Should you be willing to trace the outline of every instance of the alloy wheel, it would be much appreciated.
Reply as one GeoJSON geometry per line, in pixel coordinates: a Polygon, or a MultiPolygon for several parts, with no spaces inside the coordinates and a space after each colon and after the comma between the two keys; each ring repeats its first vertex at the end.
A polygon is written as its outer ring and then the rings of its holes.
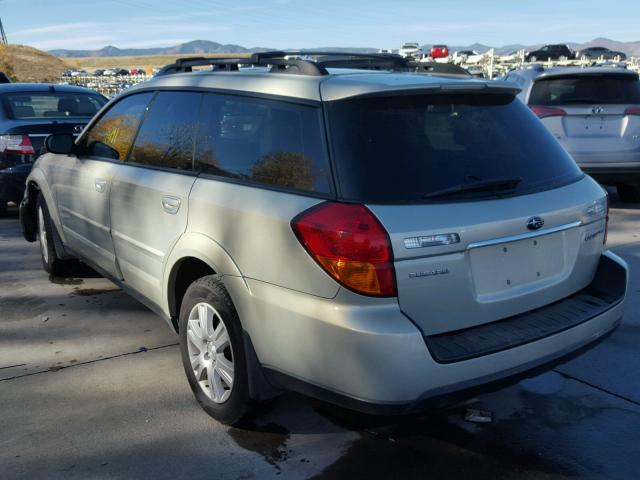
{"type": "Polygon", "coordinates": [[[40,205],[38,208],[38,233],[41,250],[42,256],[45,263],[48,263],[49,258],[48,245],[48,240],[46,230],[44,213],[42,208],[40,205]]]}
{"type": "Polygon", "coordinates": [[[209,303],[201,302],[193,307],[188,317],[186,337],[190,364],[198,384],[207,397],[216,403],[223,403],[227,401],[232,392],[234,377],[234,358],[227,328],[220,314],[209,303]]]}

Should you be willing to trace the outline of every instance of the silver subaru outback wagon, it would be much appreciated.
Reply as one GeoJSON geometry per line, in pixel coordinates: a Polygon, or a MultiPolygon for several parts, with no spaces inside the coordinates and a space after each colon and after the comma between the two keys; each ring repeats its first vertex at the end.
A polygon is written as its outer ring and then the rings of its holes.
{"type": "Polygon", "coordinates": [[[78,137],[53,134],[28,179],[20,216],[26,240],[39,241],[45,270],[59,275],[74,258],[86,262],[163,317],[179,333],[185,372],[197,400],[212,417],[229,424],[237,423],[257,402],[291,389],[363,412],[403,415],[531,374],[593,346],[620,324],[628,279],[627,264],[605,249],[608,216],[607,193],[580,169],[517,95],[515,84],[484,81],[414,65],[396,55],[319,55],[312,58],[270,51],[242,59],[187,59],[165,67],[155,79],[132,88],[109,103],[78,137]],[[191,70],[207,64],[212,70],[191,70]]]}

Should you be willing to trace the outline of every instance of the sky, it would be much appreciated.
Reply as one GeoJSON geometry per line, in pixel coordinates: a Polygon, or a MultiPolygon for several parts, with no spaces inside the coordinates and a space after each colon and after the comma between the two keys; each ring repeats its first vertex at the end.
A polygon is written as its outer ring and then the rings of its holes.
{"type": "Polygon", "coordinates": [[[396,1],[358,0],[325,0],[319,1],[285,0],[242,1],[238,0],[172,0],[161,2],[148,0],[0,0],[0,14],[9,42],[29,45],[42,49],[96,49],[112,44],[120,48],[170,46],[197,39],[236,44],[246,47],[303,48],[332,46],[348,47],[397,48],[406,41],[425,43],[443,43],[458,46],[479,42],[490,46],[587,41],[597,37],[604,37],[622,41],[640,41],[640,0],[580,0],[493,1],[485,0],[396,1]]]}

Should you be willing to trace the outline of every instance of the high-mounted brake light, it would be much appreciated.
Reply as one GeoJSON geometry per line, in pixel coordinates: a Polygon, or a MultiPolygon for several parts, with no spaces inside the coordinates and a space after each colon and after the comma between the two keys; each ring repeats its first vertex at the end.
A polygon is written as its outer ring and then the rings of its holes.
{"type": "Polygon", "coordinates": [[[629,107],[624,111],[624,115],[640,115],[640,107],[629,107]]]}
{"type": "Polygon", "coordinates": [[[29,137],[26,135],[0,135],[0,153],[23,154],[35,154],[35,151],[29,137]]]}
{"type": "Polygon", "coordinates": [[[530,106],[530,107],[533,112],[540,118],[544,118],[558,116],[565,116],[567,112],[560,108],[534,105],[530,106]]]}
{"type": "Polygon", "coordinates": [[[358,293],[372,296],[387,297],[397,296],[392,250],[387,232],[370,210],[363,205],[326,202],[307,210],[292,220],[291,225],[296,236],[312,257],[327,273],[344,286],[358,293]]]}

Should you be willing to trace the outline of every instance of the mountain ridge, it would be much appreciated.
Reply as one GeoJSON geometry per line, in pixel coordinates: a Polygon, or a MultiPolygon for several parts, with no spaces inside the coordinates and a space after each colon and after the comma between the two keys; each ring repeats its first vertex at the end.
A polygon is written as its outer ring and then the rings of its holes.
{"type": "MultiPolygon", "coordinates": [[[[224,44],[208,40],[195,40],[181,44],[165,47],[137,48],[121,48],[111,45],[106,46],[100,49],[92,50],[59,49],[49,50],[47,53],[64,58],[91,57],[106,57],[152,55],[166,55],[228,53],[244,53],[265,51],[277,49],[262,47],[253,47],[249,48],[235,44],[224,44]]],[[[592,46],[601,46],[624,53],[628,56],[640,56],[640,41],[623,42],[600,37],[584,43],[567,42],[568,46],[574,50],[578,50],[592,46]]],[[[475,50],[482,54],[494,48],[497,55],[508,54],[521,49],[532,50],[539,48],[542,44],[529,45],[519,44],[511,44],[498,47],[494,47],[479,43],[465,46],[450,46],[449,50],[453,52],[457,50],[475,50]]],[[[379,49],[364,47],[324,47],[300,49],[309,52],[326,50],[337,51],[346,51],[360,53],[370,53],[375,52],[379,49]]],[[[431,44],[422,44],[423,49],[431,48],[431,44]]]]}

